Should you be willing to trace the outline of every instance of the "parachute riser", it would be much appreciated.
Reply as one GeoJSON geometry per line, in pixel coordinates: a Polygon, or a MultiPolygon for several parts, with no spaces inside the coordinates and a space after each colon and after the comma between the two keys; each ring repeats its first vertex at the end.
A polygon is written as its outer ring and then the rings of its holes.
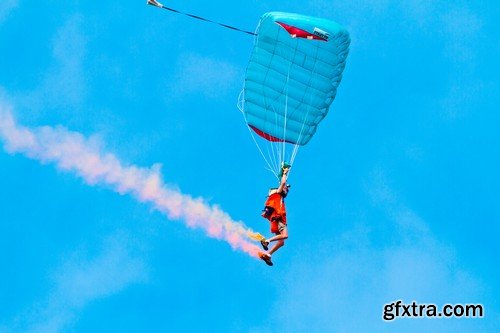
{"type": "Polygon", "coordinates": [[[167,7],[155,0],[147,0],[147,4],[158,8],[167,10],[172,12],[190,17],[199,20],[219,25],[220,26],[236,31],[255,36],[257,34],[256,33],[244,30],[225,24],[213,21],[199,16],[187,13],[182,12],[172,8],[167,7]]]}

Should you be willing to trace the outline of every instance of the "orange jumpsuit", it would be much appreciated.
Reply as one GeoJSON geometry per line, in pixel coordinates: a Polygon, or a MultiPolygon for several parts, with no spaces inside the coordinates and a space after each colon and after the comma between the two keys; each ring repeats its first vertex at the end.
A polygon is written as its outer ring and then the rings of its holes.
{"type": "Polygon", "coordinates": [[[261,215],[265,218],[269,220],[271,225],[271,232],[275,233],[279,232],[279,226],[278,228],[279,221],[286,225],[287,224],[286,215],[286,209],[284,199],[280,193],[274,193],[269,195],[265,203],[265,207],[264,211],[261,215]]]}

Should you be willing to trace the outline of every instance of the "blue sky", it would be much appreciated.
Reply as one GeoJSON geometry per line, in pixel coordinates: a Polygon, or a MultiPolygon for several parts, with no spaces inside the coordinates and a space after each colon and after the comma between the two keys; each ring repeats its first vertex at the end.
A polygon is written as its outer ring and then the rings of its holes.
{"type": "Polygon", "coordinates": [[[268,224],[259,216],[268,187],[274,183],[250,137],[236,104],[253,43],[252,37],[145,5],[144,1],[127,2],[39,1],[5,0],[0,5],[0,112],[4,129],[9,115],[21,134],[15,137],[29,146],[30,132],[45,143],[64,144],[68,138],[79,142],[77,151],[100,157],[127,172],[139,172],[140,191],[125,189],[106,178],[93,178],[67,160],[62,163],[56,156],[12,145],[3,131],[0,154],[0,332],[140,332],[144,331],[311,332],[496,332],[500,326],[499,256],[500,187],[500,138],[498,42],[500,6],[494,1],[293,1],[169,1],[168,6],[253,31],[262,13],[275,10],[301,13],[333,19],[348,28],[352,41],[344,77],[333,105],[311,142],[300,150],[290,180],[293,188],[287,201],[290,237],[285,247],[274,255],[275,266],[271,268],[200,229],[186,226],[186,212],[174,217],[171,208],[162,206],[162,197],[149,197],[148,181],[201,206],[215,208],[221,219],[267,233],[268,224]],[[382,321],[382,305],[399,299],[424,303],[483,303],[487,315],[481,319],[400,319],[390,323],[382,321]]]}

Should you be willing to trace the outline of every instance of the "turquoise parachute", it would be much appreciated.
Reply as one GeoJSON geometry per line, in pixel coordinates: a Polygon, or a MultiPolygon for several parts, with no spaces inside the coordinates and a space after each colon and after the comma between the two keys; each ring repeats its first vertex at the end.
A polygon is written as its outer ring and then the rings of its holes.
{"type": "Polygon", "coordinates": [[[264,155],[262,149],[258,146],[272,172],[279,170],[279,164],[285,160],[293,162],[299,146],[307,144],[315,133],[318,125],[327,114],[331,104],[336,96],[337,88],[341,80],[347,57],[350,40],[348,32],[340,25],[330,20],[295,14],[276,12],[271,12],[263,15],[258,26],[253,50],[247,67],[244,88],[238,104],[256,142],[255,133],[266,140],[279,146],[268,148],[269,160],[264,155]],[[285,143],[292,144],[294,148],[290,156],[286,156],[285,143]]]}

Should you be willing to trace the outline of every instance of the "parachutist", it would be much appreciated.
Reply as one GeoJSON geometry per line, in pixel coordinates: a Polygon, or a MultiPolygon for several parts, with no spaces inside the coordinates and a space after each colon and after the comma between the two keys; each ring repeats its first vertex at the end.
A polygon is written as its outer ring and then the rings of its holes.
{"type": "Polygon", "coordinates": [[[261,240],[261,244],[266,252],[261,253],[260,258],[264,260],[268,265],[272,266],[271,255],[284,245],[285,241],[288,237],[286,213],[286,209],[284,200],[289,192],[290,186],[287,182],[288,174],[291,166],[283,162],[280,174],[281,178],[280,183],[278,188],[270,188],[263,212],[261,215],[265,218],[269,220],[271,232],[275,234],[272,238],[261,240]],[[276,242],[270,250],[268,250],[268,245],[272,242],[276,242]]]}

